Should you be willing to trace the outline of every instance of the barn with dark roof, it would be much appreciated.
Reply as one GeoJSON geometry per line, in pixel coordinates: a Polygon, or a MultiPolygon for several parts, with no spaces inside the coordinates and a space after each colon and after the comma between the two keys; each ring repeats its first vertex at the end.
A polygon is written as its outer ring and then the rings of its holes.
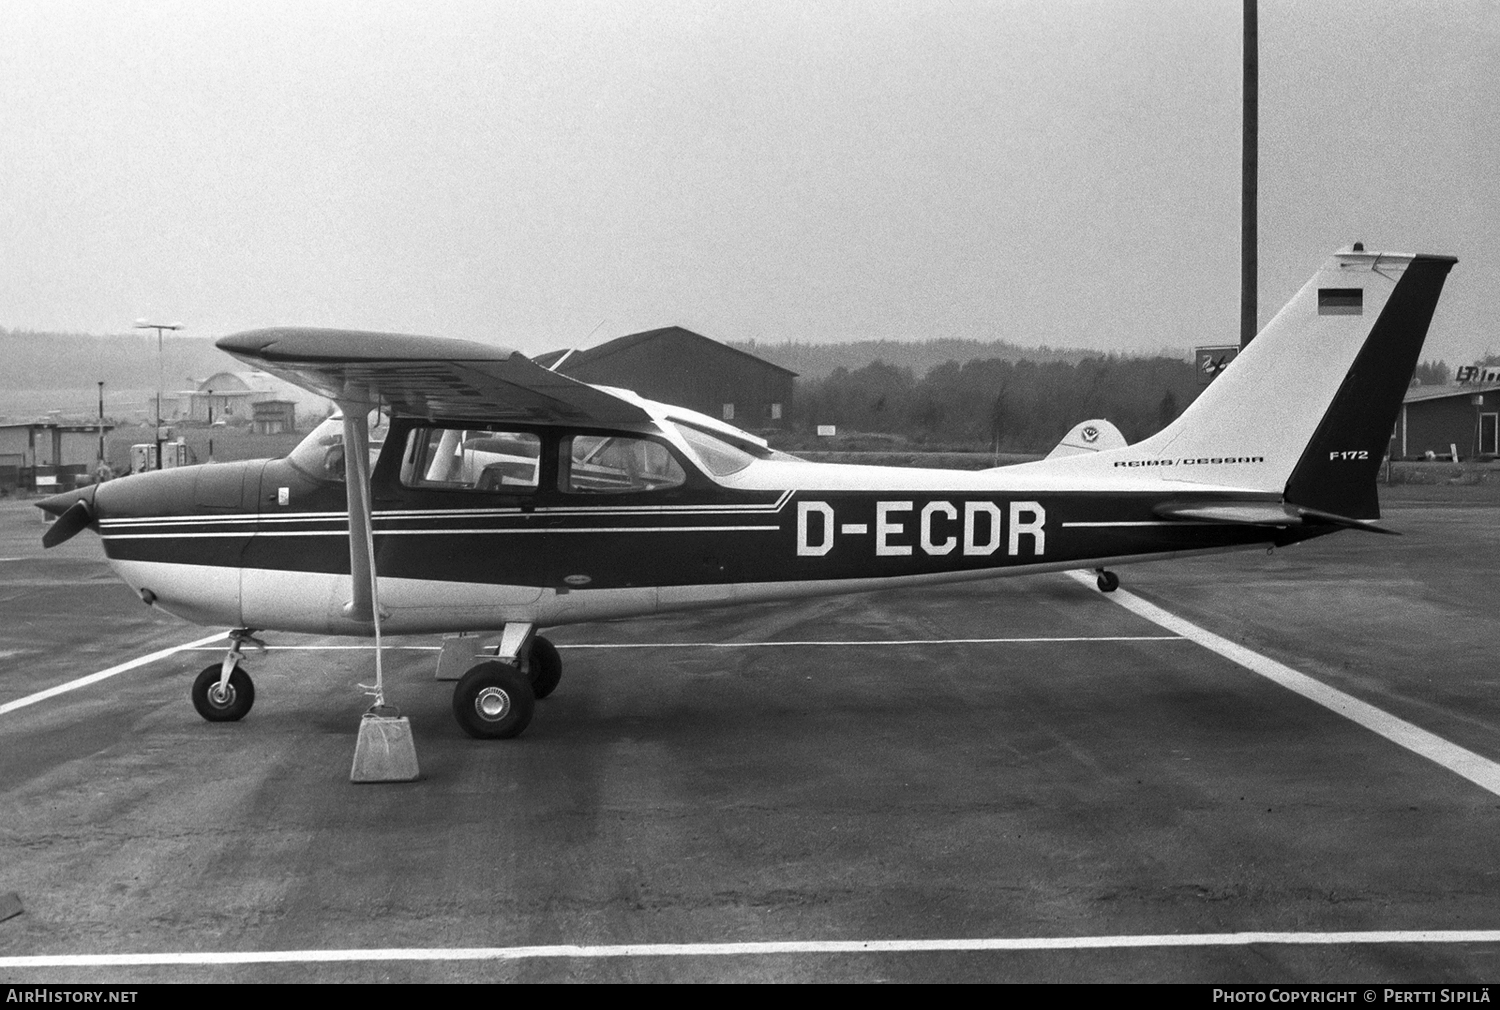
{"type": "Polygon", "coordinates": [[[796,373],[686,329],[676,325],[624,336],[585,350],[548,352],[535,358],[536,362],[580,381],[629,389],[651,400],[686,407],[749,430],[782,427],[789,417],[796,373]]]}

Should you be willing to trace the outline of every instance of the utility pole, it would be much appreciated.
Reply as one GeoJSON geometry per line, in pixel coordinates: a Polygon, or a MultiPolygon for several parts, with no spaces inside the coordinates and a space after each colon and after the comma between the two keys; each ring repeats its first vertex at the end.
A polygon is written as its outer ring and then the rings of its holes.
{"type": "Polygon", "coordinates": [[[98,389],[98,427],[99,431],[98,446],[98,463],[101,468],[105,463],[105,438],[104,415],[104,380],[97,381],[98,389]]]}
{"type": "Polygon", "coordinates": [[[155,323],[142,318],[135,321],[135,329],[155,329],[158,336],[158,384],[156,400],[155,438],[156,456],[156,469],[163,469],[162,450],[163,446],[162,429],[163,343],[163,331],[168,330],[176,331],[183,328],[182,323],[155,323]]]}
{"type": "Polygon", "coordinates": [[[1257,331],[1257,283],[1258,261],[1257,236],[1258,157],[1258,0],[1243,0],[1244,21],[1243,56],[1242,221],[1240,346],[1242,350],[1252,341],[1257,331]]]}

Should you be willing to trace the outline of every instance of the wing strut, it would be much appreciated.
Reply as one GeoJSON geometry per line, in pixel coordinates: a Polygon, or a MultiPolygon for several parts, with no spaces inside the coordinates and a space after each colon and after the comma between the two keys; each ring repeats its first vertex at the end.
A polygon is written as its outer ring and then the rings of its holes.
{"type": "Polygon", "coordinates": [[[352,599],[344,608],[344,615],[356,621],[371,621],[374,630],[376,676],[373,705],[362,719],[351,775],[352,782],[396,782],[413,780],[420,776],[409,721],[387,708],[383,684],[382,637],[376,558],[373,544],[370,482],[368,413],[372,406],[361,397],[338,401],[343,417],[352,599]]]}
{"type": "Polygon", "coordinates": [[[370,493],[367,404],[341,402],[346,463],[346,496],[349,519],[349,539],[352,599],[344,608],[344,615],[352,620],[373,622],[376,647],[375,652],[376,668],[375,707],[384,707],[381,629],[376,568],[373,544],[370,493]]]}

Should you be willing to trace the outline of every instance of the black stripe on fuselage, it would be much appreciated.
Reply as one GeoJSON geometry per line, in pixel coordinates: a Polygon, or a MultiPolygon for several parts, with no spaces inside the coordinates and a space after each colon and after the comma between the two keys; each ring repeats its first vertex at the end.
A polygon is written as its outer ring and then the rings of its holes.
{"type": "MultiPolygon", "coordinates": [[[[970,491],[906,493],[805,491],[779,497],[774,512],[763,502],[720,503],[653,513],[638,508],[399,510],[376,514],[377,565],[382,576],[479,584],[577,587],[583,575],[590,589],[625,587],[884,578],[1099,560],[1116,557],[1294,542],[1327,530],[1163,519],[1152,510],[1166,500],[1182,504],[1182,493],[1030,492],[999,494],[970,491]]],[[[110,558],[330,574],[348,574],[347,520],[342,512],[268,516],[257,525],[238,517],[167,517],[108,521],[101,529],[110,558]]],[[[1205,493],[1192,501],[1212,504],[1227,497],[1205,493]]]]}

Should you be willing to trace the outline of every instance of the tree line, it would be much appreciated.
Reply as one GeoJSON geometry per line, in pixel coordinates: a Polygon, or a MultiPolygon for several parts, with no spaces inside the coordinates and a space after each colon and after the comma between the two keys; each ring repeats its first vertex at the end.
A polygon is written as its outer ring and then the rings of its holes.
{"type": "Polygon", "coordinates": [[[1131,443],[1151,435],[1177,416],[1202,390],[1191,362],[1165,357],[1088,356],[1078,362],[987,359],[942,363],[918,378],[911,368],[878,361],[856,369],[836,368],[825,378],[798,382],[795,413],[801,427],[810,431],[818,425],[836,425],[841,432],[869,432],[899,436],[920,445],[1016,452],[1046,452],[1079,421],[1102,417],[1114,423],[1131,443]]]}
{"type": "Polygon", "coordinates": [[[1082,349],[1016,345],[1009,342],[951,338],[939,338],[918,341],[870,340],[841,343],[805,343],[801,342],[765,343],[756,341],[728,342],[730,346],[797,373],[806,381],[826,379],[836,368],[856,369],[878,362],[899,361],[919,375],[950,361],[967,361],[981,358],[1013,361],[1026,360],[1037,362],[1061,361],[1075,363],[1098,353],[1082,349]]]}
{"type": "MultiPolygon", "coordinates": [[[[881,433],[927,447],[1025,453],[1047,452],[1078,422],[1099,417],[1109,420],[1131,444],[1154,434],[1178,416],[1204,389],[1191,361],[1164,356],[1133,357],[1089,356],[1075,362],[989,359],[945,362],[918,376],[912,368],[879,360],[855,369],[836,367],[825,377],[797,381],[794,428],[805,438],[819,425],[836,425],[840,434],[881,433]]],[[[1442,384],[1450,372],[1441,361],[1420,364],[1413,379],[1442,384]]]]}
{"type": "Polygon", "coordinates": [[[108,382],[111,388],[154,388],[160,371],[167,391],[183,388],[189,377],[201,379],[223,370],[243,370],[247,367],[215,347],[211,339],[200,337],[165,336],[159,362],[156,334],[144,332],[107,336],[0,329],[0,359],[7,365],[0,373],[0,389],[91,389],[99,379],[108,382]]]}

